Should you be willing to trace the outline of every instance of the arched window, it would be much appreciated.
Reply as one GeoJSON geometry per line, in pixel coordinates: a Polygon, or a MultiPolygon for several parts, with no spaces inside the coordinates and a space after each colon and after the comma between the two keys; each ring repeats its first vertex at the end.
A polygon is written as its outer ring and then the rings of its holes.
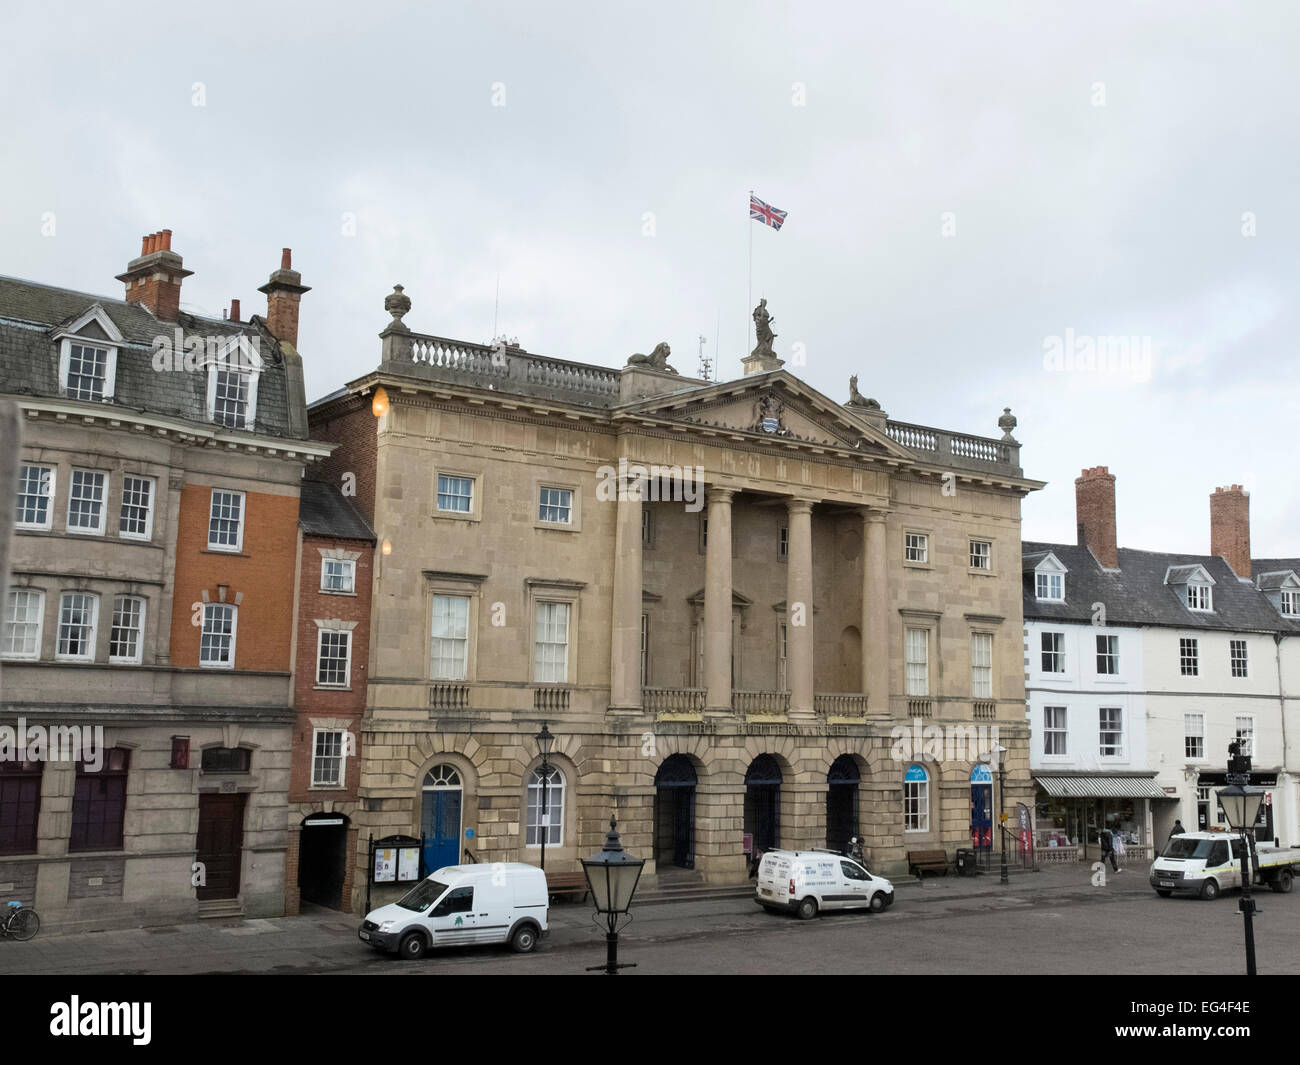
{"type": "Polygon", "coordinates": [[[423,787],[427,789],[442,788],[462,788],[461,780],[457,771],[453,766],[444,763],[436,765],[427,773],[423,787]]]}
{"type": "Polygon", "coordinates": [[[541,768],[533,769],[529,779],[527,801],[526,846],[540,846],[542,839],[542,827],[546,828],[545,842],[548,846],[561,844],[563,840],[563,828],[565,780],[563,773],[556,767],[551,766],[544,780],[541,768]]]}
{"type": "Polygon", "coordinates": [[[913,764],[906,771],[904,778],[904,827],[907,832],[929,832],[929,787],[928,774],[922,766],[913,764]]]}

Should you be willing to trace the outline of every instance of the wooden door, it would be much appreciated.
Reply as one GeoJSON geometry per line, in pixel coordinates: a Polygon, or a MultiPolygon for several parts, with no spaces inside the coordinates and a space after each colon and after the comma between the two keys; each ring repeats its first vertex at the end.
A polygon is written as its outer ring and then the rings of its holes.
{"type": "Polygon", "coordinates": [[[199,799],[199,824],[196,844],[197,860],[206,866],[206,885],[197,888],[197,899],[202,900],[235,898],[239,895],[242,860],[242,837],[246,795],[242,794],[201,793],[199,799]]]}

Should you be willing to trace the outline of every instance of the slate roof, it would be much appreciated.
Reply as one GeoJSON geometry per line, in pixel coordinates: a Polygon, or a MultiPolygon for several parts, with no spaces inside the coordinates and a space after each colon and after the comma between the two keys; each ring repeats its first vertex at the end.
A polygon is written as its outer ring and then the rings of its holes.
{"type": "Polygon", "coordinates": [[[1086,546],[1025,541],[1021,549],[1025,556],[1051,552],[1067,569],[1064,602],[1044,602],[1036,599],[1033,571],[1025,571],[1023,583],[1023,611],[1026,619],[1092,623],[1095,603],[1104,604],[1107,625],[1159,625],[1187,630],[1196,629],[1231,631],[1278,631],[1300,634],[1300,622],[1282,618],[1265,597],[1250,583],[1241,581],[1221,557],[1153,552],[1119,548],[1119,570],[1104,570],[1086,546]],[[1212,612],[1193,612],[1183,604],[1177,587],[1164,584],[1169,567],[1204,567],[1214,580],[1212,612]]]}
{"type": "Polygon", "coordinates": [[[301,485],[299,525],[305,535],[369,541],[372,545],[377,537],[356,505],[333,484],[318,481],[302,480],[301,485]]]}
{"type": "Polygon", "coordinates": [[[1300,558],[1280,559],[1252,559],[1252,574],[1257,579],[1264,574],[1276,574],[1292,571],[1300,575],[1300,558]]]}
{"type": "MultiPolygon", "coordinates": [[[[59,344],[51,335],[97,303],[124,337],[118,349],[114,398],[103,405],[211,424],[207,417],[207,374],[204,370],[157,372],[153,366],[153,343],[157,336],[173,337],[178,325],[184,338],[238,336],[256,337],[264,368],[259,376],[254,427],[256,434],[291,437],[285,367],[279,345],[258,316],[245,323],[216,320],[180,312],[177,323],[159,320],[141,304],[0,275],[0,393],[15,396],[59,398],[59,344]]],[[[86,335],[100,336],[97,326],[91,325],[86,335]]]]}

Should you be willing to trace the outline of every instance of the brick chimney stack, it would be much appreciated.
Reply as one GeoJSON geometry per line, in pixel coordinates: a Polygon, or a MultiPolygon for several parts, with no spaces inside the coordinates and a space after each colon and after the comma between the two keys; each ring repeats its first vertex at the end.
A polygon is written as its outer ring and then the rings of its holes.
{"type": "Polygon", "coordinates": [[[241,322],[241,308],[239,299],[232,299],[229,308],[229,320],[233,322],[241,322]]]}
{"type": "Polygon", "coordinates": [[[1224,558],[1239,578],[1250,578],[1252,574],[1250,546],[1249,496],[1238,483],[1227,487],[1218,487],[1210,498],[1211,536],[1210,550],[1212,555],[1224,558]]]}
{"type": "Polygon", "coordinates": [[[1115,491],[1115,478],[1104,465],[1082,470],[1080,477],[1075,480],[1076,494],[1077,543],[1088,548],[1104,568],[1118,569],[1115,491]]]}
{"type": "Polygon", "coordinates": [[[178,317],[182,280],[194,272],[183,269],[182,257],[171,250],[172,230],[166,229],[143,237],[141,255],[128,263],[126,272],[115,277],[126,286],[125,298],[127,302],[138,303],[149,309],[158,319],[175,322],[178,317]]]}
{"type": "Polygon", "coordinates": [[[282,252],[282,260],[280,269],[272,273],[268,282],[257,290],[266,294],[268,303],[267,328],[280,341],[297,349],[300,296],[311,288],[301,285],[301,274],[291,268],[291,249],[285,248],[282,252]]]}

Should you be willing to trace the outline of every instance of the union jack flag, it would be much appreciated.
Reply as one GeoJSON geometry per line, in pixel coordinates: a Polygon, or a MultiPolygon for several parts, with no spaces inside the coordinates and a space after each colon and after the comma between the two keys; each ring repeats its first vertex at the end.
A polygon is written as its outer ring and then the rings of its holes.
{"type": "Polygon", "coordinates": [[[759,199],[751,193],[750,198],[750,220],[759,220],[779,231],[786,217],[788,212],[773,207],[759,199]]]}

